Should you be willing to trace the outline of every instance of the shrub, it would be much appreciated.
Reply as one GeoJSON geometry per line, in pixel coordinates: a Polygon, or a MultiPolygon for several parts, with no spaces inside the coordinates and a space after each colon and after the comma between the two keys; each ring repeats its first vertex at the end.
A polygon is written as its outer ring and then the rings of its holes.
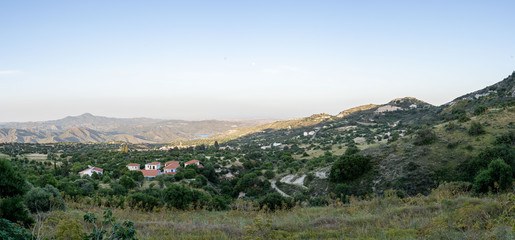
{"type": "Polygon", "coordinates": [[[489,109],[485,106],[481,105],[481,106],[476,107],[474,111],[474,115],[480,115],[486,112],[489,109]]]}
{"type": "Polygon", "coordinates": [[[129,205],[133,208],[140,208],[149,211],[153,209],[155,207],[160,205],[160,201],[156,197],[143,193],[134,193],[129,196],[129,205]]]}
{"type": "Polygon", "coordinates": [[[352,194],[351,191],[351,187],[346,184],[339,184],[335,187],[334,192],[339,199],[343,202],[346,202],[346,196],[348,196],[352,194]]]}
{"type": "Polygon", "coordinates": [[[515,143],[515,131],[511,131],[509,132],[504,134],[496,138],[495,144],[500,145],[514,145],[515,143]]]}
{"type": "Polygon", "coordinates": [[[136,187],[136,182],[131,178],[127,176],[122,176],[120,180],[120,184],[127,189],[131,189],[135,187],[136,187]]]}
{"type": "Polygon", "coordinates": [[[275,173],[273,171],[269,170],[267,170],[264,174],[265,178],[270,179],[274,178],[275,177],[275,173]]]}
{"type": "Polygon", "coordinates": [[[23,228],[18,225],[13,223],[10,221],[6,219],[0,218],[0,239],[11,240],[29,240],[33,238],[28,230],[23,228]]]}
{"type": "Polygon", "coordinates": [[[112,216],[111,210],[107,209],[104,212],[102,221],[97,221],[96,216],[92,213],[86,212],[83,217],[85,222],[91,225],[92,232],[85,237],[86,240],[91,240],[104,239],[105,236],[107,240],[108,239],[116,239],[133,240],[137,239],[136,236],[136,231],[133,222],[127,220],[122,223],[117,223],[116,218],[112,216]]]}
{"type": "Polygon", "coordinates": [[[188,209],[190,204],[191,205],[196,203],[201,204],[206,204],[209,200],[209,196],[197,190],[193,190],[190,188],[183,185],[176,184],[172,184],[163,191],[163,196],[166,203],[171,207],[179,209],[188,209]]]}
{"type": "Polygon", "coordinates": [[[484,193],[490,191],[496,192],[505,190],[511,187],[512,183],[512,168],[501,159],[497,159],[488,164],[488,169],[481,172],[476,176],[473,188],[478,193],[484,193]]]}
{"type": "Polygon", "coordinates": [[[22,223],[24,226],[28,226],[34,222],[33,218],[29,216],[26,206],[23,204],[23,200],[22,196],[18,195],[18,196],[11,197],[0,200],[0,218],[4,218],[10,221],[18,223],[22,223]]]}
{"type": "Polygon", "coordinates": [[[330,181],[338,183],[344,182],[356,179],[371,169],[371,162],[370,164],[371,157],[354,154],[355,155],[345,155],[335,162],[331,168],[329,177],[330,181]]]}
{"type": "Polygon", "coordinates": [[[292,207],[293,206],[293,202],[291,198],[287,198],[276,192],[272,193],[268,193],[263,197],[259,199],[259,204],[260,208],[264,208],[265,206],[272,211],[278,210],[281,209],[288,209],[292,207]]]}
{"type": "Polygon", "coordinates": [[[351,155],[356,154],[360,151],[359,148],[358,148],[355,146],[349,146],[345,151],[344,155],[351,155]]]}
{"type": "Polygon", "coordinates": [[[12,167],[9,161],[5,159],[0,159],[0,197],[10,197],[18,195],[23,195],[28,189],[28,187],[25,180],[18,171],[15,171],[12,167]]]}
{"type": "Polygon", "coordinates": [[[65,204],[59,192],[56,188],[51,185],[46,185],[45,188],[32,188],[25,196],[25,202],[28,208],[32,212],[44,212],[48,211],[52,209],[59,209],[64,210],[65,204]]]}
{"type": "Polygon", "coordinates": [[[83,232],[83,226],[80,221],[79,221],[75,219],[61,219],[56,226],[55,239],[60,240],[80,240],[84,239],[83,232]]]}
{"type": "Polygon", "coordinates": [[[433,130],[428,128],[424,128],[417,131],[414,143],[416,145],[426,145],[431,144],[437,140],[437,137],[433,130]]]}
{"type": "Polygon", "coordinates": [[[477,136],[485,133],[485,131],[483,127],[480,122],[476,121],[473,121],[471,124],[470,128],[468,130],[469,135],[473,136],[477,136]]]}

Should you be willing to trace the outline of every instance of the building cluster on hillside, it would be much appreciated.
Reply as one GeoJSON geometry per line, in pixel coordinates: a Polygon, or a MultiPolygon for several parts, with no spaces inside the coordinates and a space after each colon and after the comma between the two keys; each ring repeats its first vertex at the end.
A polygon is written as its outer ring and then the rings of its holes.
{"type": "MultiPolygon", "coordinates": [[[[140,164],[132,163],[126,165],[129,170],[132,171],[140,171],[142,172],[144,177],[147,178],[153,178],[159,176],[157,175],[166,174],[174,175],[177,173],[179,166],[180,168],[180,163],[177,161],[169,161],[165,163],[163,168],[161,168],[161,163],[159,162],[153,162],[145,164],[145,169],[140,169],[140,164]]],[[[184,163],[184,167],[185,167],[192,164],[196,165],[200,168],[204,167],[201,165],[199,160],[191,160],[189,161],[184,163]]]]}
{"type": "MultiPolygon", "coordinates": [[[[165,163],[163,168],[161,168],[161,163],[157,161],[145,164],[145,168],[140,170],[140,164],[134,163],[130,163],[126,165],[129,171],[138,171],[142,172],[143,176],[148,179],[156,177],[162,174],[167,174],[174,175],[177,173],[178,169],[181,165],[178,161],[169,161],[165,163]]],[[[81,178],[86,175],[91,176],[95,173],[98,174],[103,174],[103,169],[96,167],[88,166],[88,168],[78,173],[81,178]]],[[[191,160],[184,163],[184,167],[191,165],[195,165],[199,168],[204,167],[201,165],[199,160],[191,160]]]]}
{"type": "Polygon", "coordinates": [[[185,145],[179,144],[181,145],[176,145],[164,146],[160,148],[159,149],[159,150],[166,151],[173,149],[181,149],[194,148],[197,146],[195,145],[185,145]]]}

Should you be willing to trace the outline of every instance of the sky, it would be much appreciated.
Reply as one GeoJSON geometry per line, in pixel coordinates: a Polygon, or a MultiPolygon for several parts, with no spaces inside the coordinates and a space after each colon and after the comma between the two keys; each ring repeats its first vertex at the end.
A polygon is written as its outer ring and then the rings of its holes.
{"type": "Polygon", "coordinates": [[[87,113],[112,117],[146,117],[172,119],[290,118],[303,117],[316,113],[336,114],[345,109],[370,103],[383,104],[395,98],[411,96],[435,105],[444,104],[459,96],[501,81],[515,70],[515,1],[276,1],[126,1],[0,1],[0,122],[50,120],[87,113]]]}

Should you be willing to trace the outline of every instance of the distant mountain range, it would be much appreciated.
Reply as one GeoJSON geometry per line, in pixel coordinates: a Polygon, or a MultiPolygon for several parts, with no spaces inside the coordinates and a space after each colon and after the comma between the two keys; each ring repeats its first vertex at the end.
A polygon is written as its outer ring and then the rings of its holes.
{"type": "Polygon", "coordinates": [[[79,116],[70,116],[57,120],[33,122],[18,122],[4,123],[0,124],[0,142],[40,143],[63,142],[100,142],[119,141],[135,143],[164,143],[179,140],[189,140],[205,136],[215,135],[222,132],[241,127],[247,127],[262,124],[272,120],[240,120],[236,121],[218,120],[189,121],[181,120],[168,120],[145,118],[113,118],[97,116],[87,113],[79,116]]]}
{"type": "Polygon", "coordinates": [[[70,116],[62,119],[49,121],[0,123],[0,142],[40,143],[63,142],[103,142],[116,141],[136,143],[169,143],[175,141],[185,141],[190,144],[211,144],[215,141],[225,142],[237,139],[263,144],[267,144],[271,141],[285,140],[316,128],[345,126],[350,123],[373,124],[432,124],[442,119],[452,118],[460,115],[460,111],[469,113],[479,106],[492,107],[513,103],[515,96],[515,81],[513,73],[502,81],[477,91],[461,96],[446,104],[439,106],[434,106],[418,99],[410,97],[395,99],[385,104],[369,104],[345,110],[334,116],[327,114],[317,114],[307,117],[283,121],[263,120],[208,120],[200,121],[168,120],[145,118],[113,118],[97,116],[87,113],[77,116],[70,116]]]}
{"type": "Polygon", "coordinates": [[[291,141],[291,139],[321,128],[328,128],[323,132],[336,138],[340,135],[340,131],[334,131],[330,129],[380,124],[381,125],[396,125],[401,124],[415,126],[432,125],[442,121],[458,117],[465,114],[473,114],[474,110],[480,106],[487,107],[500,107],[514,104],[515,98],[515,72],[503,80],[485,88],[461,96],[448,103],[439,106],[435,106],[412,97],[408,97],[395,99],[385,104],[371,104],[360,106],[345,110],[334,116],[327,114],[315,114],[308,117],[283,121],[278,121],[262,125],[232,129],[210,137],[190,141],[190,143],[211,143],[215,141],[224,142],[231,144],[255,143],[261,145],[268,145],[274,142],[284,142],[291,141]]]}

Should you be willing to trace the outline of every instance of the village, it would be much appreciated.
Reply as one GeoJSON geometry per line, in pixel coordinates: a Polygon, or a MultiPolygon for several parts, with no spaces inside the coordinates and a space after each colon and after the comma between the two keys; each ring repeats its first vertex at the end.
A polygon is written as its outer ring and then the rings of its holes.
{"type": "MultiPolygon", "coordinates": [[[[161,162],[154,161],[150,163],[145,164],[144,169],[140,169],[141,164],[135,163],[130,163],[126,165],[129,171],[140,171],[143,175],[145,179],[153,179],[159,175],[164,174],[174,175],[177,173],[178,169],[182,165],[177,161],[168,161],[164,163],[164,167],[161,169],[161,162]]],[[[88,168],[83,170],[79,172],[79,177],[87,176],[91,176],[94,174],[104,175],[104,169],[92,166],[88,166],[88,168]]],[[[199,168],[203,168],[203,165],[201,165],[199,160],[191,160],[184,163],[183,166],[185,168],[189,165],[195,165],[199,168]]]]}

